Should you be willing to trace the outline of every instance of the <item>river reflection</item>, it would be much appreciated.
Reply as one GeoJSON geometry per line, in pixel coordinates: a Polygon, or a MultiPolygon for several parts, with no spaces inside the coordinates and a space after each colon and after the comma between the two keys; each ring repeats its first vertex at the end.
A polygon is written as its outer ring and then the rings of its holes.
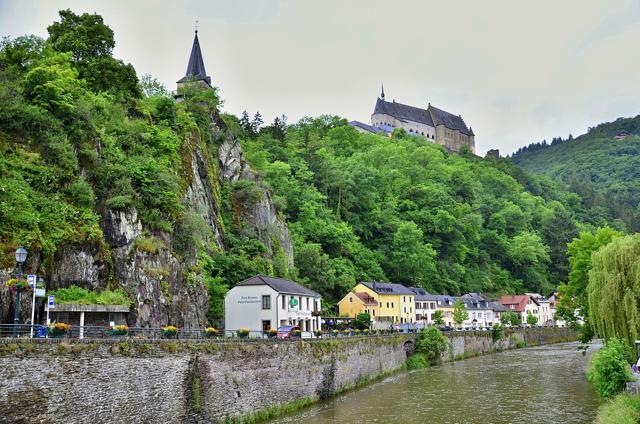
{"type": "MultiPolygon", "coordinates": [[[[596,394],[589,385],[584,375],[588,360],[577,349],[578,343],[561,344],[516,350],[479,357],[427,369],[397,375],[361,390],[353,391],[295,413],[275,420],[270,423],[382,423],[400,423],[405,424],[428,423],[589,423],[594,419],[598,405],[596,394]]],[[[598,344],[592,344],[589,349],[590,353],[600,348],[598,344]]]]}

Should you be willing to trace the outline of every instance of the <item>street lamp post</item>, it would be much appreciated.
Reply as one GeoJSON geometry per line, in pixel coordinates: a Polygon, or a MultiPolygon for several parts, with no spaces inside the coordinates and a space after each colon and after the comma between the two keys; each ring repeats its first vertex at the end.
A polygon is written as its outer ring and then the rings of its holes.
{"type": "MultiPolygon", "coordinates": [[[[20,248],[16,249],[15,256],[18,272],[18,279],[22,278],[22,267],[26,259],[27,255],[27,250],[22,247],[18,247],[20,248]]],[[[13,337],[17,337],[18,331],[19,319],[20,301],[20,297],[21,289],[16,289],[15,313],[14,318],[13,337]]]]}

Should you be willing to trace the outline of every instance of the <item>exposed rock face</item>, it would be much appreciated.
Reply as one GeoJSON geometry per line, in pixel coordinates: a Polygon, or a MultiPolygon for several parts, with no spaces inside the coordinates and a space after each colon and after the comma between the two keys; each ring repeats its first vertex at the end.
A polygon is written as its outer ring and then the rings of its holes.
{"type": "Polygon", "coordinates": [[[66,245],[61,247],[56,253],[48,279],[48,288],[55,289],[71,285],[75,285],[92,290],[96,290],[103,287],[104,279],[105,263],[100,258],[100,246],[90,243],[77,245],[66,245]]]}
{"type": "Polygon", "coordinates": [[[253,180],[263,193],[258,201],[235,208],[236,213],[241,214],[237,219],[249,228],[243,228],[248,230],[266,246],[270,255],[274,255],[274,241],[278,241],[285,255],[287,266],[293,267],[293,247],[290,235],[285,222],[277,213],[270,191],[262,185],[257,175],[251,171],[244,157],[241,145],[230,133],[218,149],[218,158],[220,165],[220,178],[230,182],[234,182],[242,180],[253,180]]]}
{"type": "Polygon", "coordinates": [[[129,244],[142,233],[142,226],[138,218],[138,213],[136,208],[129,208],[128,209],[115,211],[110,210],[106,210],[103,220],[102,226],[104,237],[109,245],[115,247],[121,247],[129,244]]]}
{"type": "Polygon", "coordinates": [[[219,184],[214,179],[212,182],[212,176],[209,171],[211,165],[199,146],[195,148],[191,157],[191,169],[192,177],[189,185],[186,190],[185,199],[186,206],[190,212],[200,215],[211,230],[213,240],[207,240],[215,243],[219,248],[224,249],[223,234],[220,223],[220,212],[213,197],[214,189],[213,184],[219,184]]]}

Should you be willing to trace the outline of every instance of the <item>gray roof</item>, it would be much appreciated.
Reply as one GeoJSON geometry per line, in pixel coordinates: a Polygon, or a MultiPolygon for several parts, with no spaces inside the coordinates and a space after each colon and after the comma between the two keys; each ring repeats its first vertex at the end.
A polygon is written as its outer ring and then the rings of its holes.
{"type": "Polygon", "coordinates": [[[236,286],[266,285],[271,286],[271,288],[280,293],[288,294],[301,295],[316,297],[320,297],[319,294],[293,281],[262,275],[256,275],[240,282],[236,286]]]}
{"type": "Polygon", "coordinates": [[[468,299],[479,301],[483,301],[485,300],[483,296],[479,293],[475,292],[472,292],[462,295],[462,297],[461,297],[463,300],[468,299]]]}
{"type": "Polygon", "coordinates": [[[414,293],[415,293],[415,301],[435,301],[437,300],[436,296],[428,293],[425,289],[417,287],[412,287],[408,288],[414,293]]]}
{"type": "Polygon", "coordinates": [[[468,128],[461,116],[457,116],[435,107],[430,104],[427,109],[420,108],[402,104],[394,101],[388,102],[382,98],[378,98],[374,110],[373,114],[386,114],[402,121],[411,121],[421,123],[433,127],[439,125],[443,125],[447,128],[460,131],[463,134],[470,136],[474,134],[471,128],[468,128]]]}
{"type": "Polygon", "coordinates": [[[504,312],[507,310],[505,306],[498,302],[490,302],[491,306],[494,310],[495,311],[500,312],[504,312]]]}
{"type": "Polygon", "coordinates": [[[211,85],[211,78],[207,76],[202,55],[200,48],[197,32],[196,31],[192,47],[185,76],[178,81],[178,83],[183,83],[191,80],[196,81],[203,80],[209,85],[211,85]]]}
{"type": "Polygon", "coordinates": [[[375,134],[379,132],[385,131],[380,128],[376,127],[357,121],[353,120],[355,121],[350,121],[349,124],[350,126],[357,127],[375,134]]]}
{"type": "Polygon", "coordinates": [[[427,110],[395,102],[388,102],[378,97],[374,110],[374,114],[384,114],[392,116],[402,121],[412,121],[435,127],[430,114],[427,110]]]}
{"type": "Polygon", "coordinates": [[[429,104],[428,111],[430,112],[433,122],[437,125],[443,125],[448,128],[454,130],[458,130],[462,133],[468,135],[474,135],[472,130],[467,127],[464,121],[461,116],[457,116],[443,110],[434,107],[429,104]]]}
{"type": "Polygon", "coordinates": [[[446,305],[451,305],[452,307],[455,302],[456,298],[452,296],[446,295],[435,295],[436,300],[446,305]]]}
{"type": "Polygon", "coordinates": [[[414,295],[414,292],[404,286],[400,284],[392,283],[370,282],[360,282],[364,285],[375,292],[379,294],[391,294],[410,295],[414,295]]]}

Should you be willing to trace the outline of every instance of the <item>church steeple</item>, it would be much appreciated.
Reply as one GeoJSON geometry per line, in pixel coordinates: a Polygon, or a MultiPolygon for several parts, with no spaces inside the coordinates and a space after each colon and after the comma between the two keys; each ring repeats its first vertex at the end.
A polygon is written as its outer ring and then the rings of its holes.
{"type": "Polygon", "coordinates": [[[379,97],[383,100],[385,99],[384,86],[382,82],[381,97],[379,97]]]}
{"type": "Polygon", "coordinates": [[[184,83],[190,81],[204,81],[209,86],[211,86],[211,78],[207,76],[201,51],[198,36],[198,31],[196,28],[193,44],[191,51],[185,76],[178,81],[178,84],[184,83]]]}

